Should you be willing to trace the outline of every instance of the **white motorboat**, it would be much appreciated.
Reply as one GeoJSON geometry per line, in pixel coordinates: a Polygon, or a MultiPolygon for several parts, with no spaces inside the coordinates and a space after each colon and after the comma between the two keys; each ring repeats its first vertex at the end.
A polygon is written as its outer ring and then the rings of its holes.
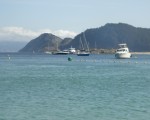
{"type": "Polygon", "coordinates": [[[75,54],[76,53],[76,49],[71,46],[72,47],[68,49],[69,53],[71,54],[75,54]]]}
{"type": "Polygon", "coordinates": [[[68,52],[68,54],[76,54],[76,49],[72,47],[71,47],[68,49],[63,50],[64,52],[68,52]]]}
{"type": "Polygon", "coordinates": [[[67,51],[59,51],[52,54],[55,55],[66,55],[70,53],[67,51]]]}
{"type": "Polygon", "coordinates": [[[118,44],[119,48],[116,50],[115,57],[118,59],[123,59],[130,58],[131,57],[131,53],[129,52],[129,48],[128,48],[126,43],[122,44],[118,44]]]}

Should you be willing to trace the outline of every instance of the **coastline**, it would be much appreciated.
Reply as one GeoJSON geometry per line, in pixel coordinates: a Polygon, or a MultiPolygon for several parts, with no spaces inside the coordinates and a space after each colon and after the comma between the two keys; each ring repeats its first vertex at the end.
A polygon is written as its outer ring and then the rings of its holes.
{"type": "Polygon", "coordinates": [[[150,52],[131,52],[131,54],[143,54],[150,55],[150,52]]]}

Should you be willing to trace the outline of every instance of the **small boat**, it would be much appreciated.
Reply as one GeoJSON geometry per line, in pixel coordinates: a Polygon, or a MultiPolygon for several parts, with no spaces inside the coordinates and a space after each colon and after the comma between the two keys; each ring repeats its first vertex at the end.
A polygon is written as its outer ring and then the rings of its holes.
{"type": "Polygon", "coordinates": [[[130,58],[131,57],[131,53],[129,52],[129,48],[128,48],[126,43],[122,44],[118,44],[119,48],[116,50],[115,57],[118,59],[123,59],[130,58]]]}
{"type": "Polygon", "coordinates": [[[68,50],[70,54],[75,54],[76,53],[76,49],[71,46],[68,50]]]}
{"type": "Polygon", "coordinates": [[[67,51],[59,51],[52,54],[55,55],[66,55],[70,53],[67,51]]]}
{"type": "Polygon", "coordinates": [[[43,52],[46,54],[52,54],[52,52],[48,51],[43,52]]]}
{"type": "Polygon", "coordinates": [[[69,54],[69,51],[68,50],[64,50],[62,51],[58,49],[58,41],[56,45],[57,45],[57,51],[52,53],[54,55],[65,55],[69,54]]]}
{"type": "Polygon", "coordinates": [[[84,41],[82,41],[80,37],[80,41],[81,47],[82,49],[77,52],[77,56],[89,56],[90,55],[89,48],[85,35],[85,33],[83,33],[83,35],[84,41]],[[84,45],[83,43],[84,42],[84,45]]]}
{"type": "Polygon", "coordinates": [[[68,49],[63,50],[64,52],[68,52],[68,54],[76,54],[76,49],[72,47],[71,47],[68,49]]]}
{"type": "Polygon", "coordinates": [[[84,50],[80,50],[77,54],[77,56],[89,56],[90,54],[90,53],[84,50]]]}

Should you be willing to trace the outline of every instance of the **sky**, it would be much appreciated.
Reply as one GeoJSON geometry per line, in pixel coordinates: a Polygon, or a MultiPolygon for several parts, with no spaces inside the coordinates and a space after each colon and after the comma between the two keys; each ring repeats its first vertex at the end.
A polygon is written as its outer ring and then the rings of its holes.
{"type": "Polygon", "coordinates": [[[38,37],[41,33],[51,33],[58,36],[62,38],[68,37],[72,37],[72,38],[81,32],[85,31],[87,29],[93,28],[97,28],[103,26],[107,23],[126,23],[132,25],[136,27],[150,28],[150,17],[149,13],[150,9],[150,0],[0,0],[0,41],[29,41],[34,38],[38,37]]]}

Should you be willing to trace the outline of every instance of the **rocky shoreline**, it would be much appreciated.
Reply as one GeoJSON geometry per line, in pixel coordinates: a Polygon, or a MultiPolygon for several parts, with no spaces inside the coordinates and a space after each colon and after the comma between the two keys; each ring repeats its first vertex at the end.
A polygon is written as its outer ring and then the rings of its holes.
{"type": "Polygon", "coordinates": [[[90,49],[90,53],[95,54],[114,54],[116,50],[117,49],[90,49]]]}
{"type": "Polygon", "coordinates": [[[150,52],[131,52],[131,54],[145,54],[150,55],[150,52]]]}

